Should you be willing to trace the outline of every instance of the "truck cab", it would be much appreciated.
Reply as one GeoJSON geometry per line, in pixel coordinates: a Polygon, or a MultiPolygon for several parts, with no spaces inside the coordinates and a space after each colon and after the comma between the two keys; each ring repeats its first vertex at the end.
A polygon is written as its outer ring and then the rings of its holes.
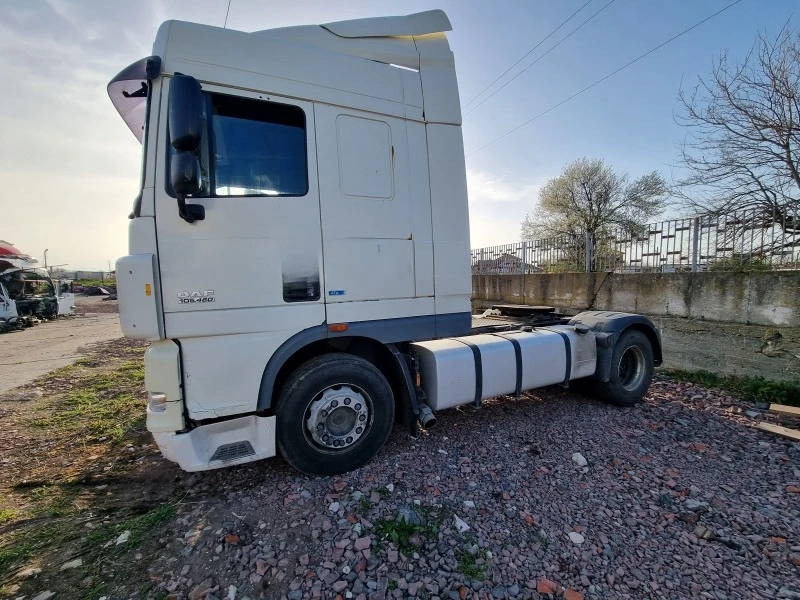
{"type": "MultiPolygon", "coordinates": [[[[148,424],[164,454],[188,470],[202,470],[270,457],[278,452],[303,472],[327,474],[349,470],[363,464],[383,445],[396,419],[414,431],[418,422],[433,423],[424,398],[449,392],[425,387],[426,372],[446,388],[455,375],[435,359],[445,351],[415,345],[472,334],[469,223],[460,105],[453,55],[444,32],[452,29],[445,13],[436,10],[418,14],[247,32],[168,20],[158,29],[152,55],[126,68],[109,83],[108,95],[143,148],[141,191],[129,216],[129,254],[116,263],[121,326],[125,336],[152,342],[145,356],[148,424]]],[[[575,341],[561,362],[576,366],[565,380],[593,375],[598,360],[594,333],[575,341]]]]}

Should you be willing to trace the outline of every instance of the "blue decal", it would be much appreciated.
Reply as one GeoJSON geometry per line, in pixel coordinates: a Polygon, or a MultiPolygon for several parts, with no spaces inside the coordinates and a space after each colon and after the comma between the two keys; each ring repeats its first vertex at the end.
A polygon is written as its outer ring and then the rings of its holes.
{"type": "Polygon", "coordinates": [[[329,290],[328,293],[329,296],[340,296],[345,295],[345,290],[329,290]]]}

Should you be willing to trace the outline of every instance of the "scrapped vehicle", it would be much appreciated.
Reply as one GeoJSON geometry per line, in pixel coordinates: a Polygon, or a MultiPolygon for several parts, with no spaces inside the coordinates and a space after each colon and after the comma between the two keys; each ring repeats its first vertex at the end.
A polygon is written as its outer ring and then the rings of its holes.
{"type": "Polygon", "coordinates": [[[53,280],[46,269],[36,266],[38,262],[6,242],[0,241],[0,332],[34,325],[43,320],[51,320],[59,316],[72,314],[74,308],[74,297],[71,280],[53,280]]]}
{"type": "Polygon", "coordinates": [[[434,412],[535,388],[583,380],[589,392],[625,407],[641,400],[661,359],[660,337],[652,322],[640,315],[592,311],[565,318],[536,306],[472,317],[468,202],[459,95],[453,56],[445,33],[452,26],[442,10],[416,14],[249,32],[169,20],[158,29],[151,56],[122,70],[107,86],[112,102],[143,147],[141,190],[129,218],[129,254],[116,262],[121,327],[125,336],[152,342],[146,353],[147,424],[164,456],[189,471],[206,470],[281,455],[300,472],[328,475],[356,469],[369,461],[385,443],[396,421],[413,433],[436,422],[434,412]]]}

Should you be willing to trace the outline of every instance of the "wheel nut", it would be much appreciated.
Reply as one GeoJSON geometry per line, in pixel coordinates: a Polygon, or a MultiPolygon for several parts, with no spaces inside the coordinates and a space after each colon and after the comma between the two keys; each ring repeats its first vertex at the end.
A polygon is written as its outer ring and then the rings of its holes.
{"type": "Polygon", "coordinates": [[[356,430],[356,434],[361,434],[363,432],[363,428],[361,427],[357,427],[356,430]]]}
{"type": "Polygon", "coordinates": [[[351,398],[345,398],[344,403],[345,405],[349,405],[351,402],[351,398]]]}
{"type": "Polygon", "coordinates": [[[349,444],[351,444],[353,440],[353,438],[349,436],[348,438],[347,436],[346,442],[349,444]]]}
{"type": "Polygon", "coordinates": [[[338,400],[333,400],[331,403],[332,408],[336,408],[338,405],[338,400]]]}
{"type": "Polygon", "coordinates": [[[320,412],[320,416],[324,418],[327,417],[328,413],[326,410],[321,410],[320,412]]]}
{"type": "Polygon", "coordinates": [[[366,415],[363,415],[363,414],[359,416],[359,420],[363,422],[364,421],[366,420],[366,415]]]}
{"type": "Polygon", "coordinates": [[[356,404],[354,408],[358,411],[361,410],[362,407],[361,404],[356,404]]]}
{"type": "Polygon", "coordinates": [[[324,425],[321,423],[319,423],[316,427],[317,431],[321,431],[324,430],[324,425]]]}

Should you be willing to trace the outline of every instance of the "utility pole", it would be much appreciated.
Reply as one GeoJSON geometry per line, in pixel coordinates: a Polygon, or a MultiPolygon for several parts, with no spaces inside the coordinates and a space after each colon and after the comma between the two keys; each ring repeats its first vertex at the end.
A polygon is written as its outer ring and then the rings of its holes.
{"type": "Polygon", "coordinates": [[[45,249],[44,252],[44,267],[47,271],[48,269],[48,275],[49,273],[47,262],[47,257],[48,249],[45,249]]]}

